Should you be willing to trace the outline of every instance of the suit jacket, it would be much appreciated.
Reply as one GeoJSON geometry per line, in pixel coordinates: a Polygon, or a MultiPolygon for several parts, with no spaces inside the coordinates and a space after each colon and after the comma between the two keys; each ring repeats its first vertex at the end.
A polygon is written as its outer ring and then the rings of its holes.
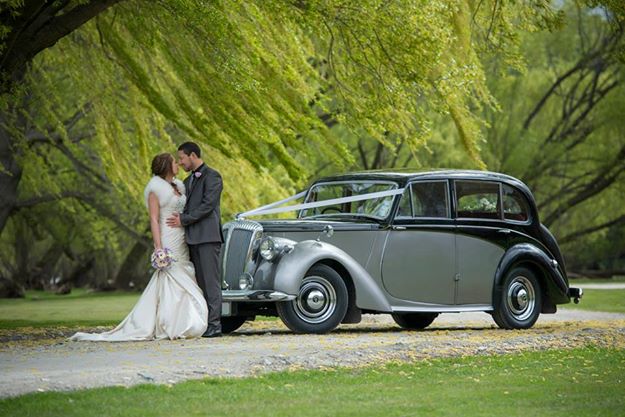
{"type": "Polygon", "coordinates": [[[221,225],[220,216],[220,199],[223,186],[221,175],[215,170],[210,168],[203,164],[196,172],[202,174],[198,177],[196,176],[191,184],[191,180],[193,174],[188,176],[184,181],[187,197],[187,201],[184,209],[180,216],[181,223],[185,228],[186,241],[190,245],[194,245],[204,243],[211,243],[224,242],[221,225]]]}

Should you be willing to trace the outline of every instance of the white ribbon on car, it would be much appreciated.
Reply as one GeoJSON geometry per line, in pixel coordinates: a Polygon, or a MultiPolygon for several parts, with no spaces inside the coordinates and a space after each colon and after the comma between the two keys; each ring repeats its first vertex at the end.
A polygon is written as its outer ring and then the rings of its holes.
{"type": "Polygon", "coordinates": [[[331,206],[351,202],[369,200],[402,194],[404,192],[404,188],[390,190],[345,197],[318,201],[314,202],[298,204],[279,208],[273,208],[291,201],[299,199],[305,195],[307,191],[302,192],[283,200],[266,205],[246,212],[237,214],[235,218],[240,219],[248,216],[257,215],[273,214],[291,211],[302,210],[321,207],[331,206]]]}

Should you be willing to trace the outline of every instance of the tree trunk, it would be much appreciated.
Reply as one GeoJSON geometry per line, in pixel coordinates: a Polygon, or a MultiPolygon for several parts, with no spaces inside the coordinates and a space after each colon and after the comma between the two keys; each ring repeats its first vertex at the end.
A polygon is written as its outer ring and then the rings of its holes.
{"type": "Polygon", "coordinates": [[[12,148],[9,134],[4,129],[0,129],[0,196],[2,197],[0,201],[0,234],[1,234],[16,204],[18,195],[18,187],[22,174],[22,169],[15,159],[14,151],[12,148]]]}
{"type": "Polygon", "coordinates": [[[23,286],[11,279],[1,276],[0,277],[0,298],[24,298],[25,294],[23,286]]]}
{"type": "Polygon", "coordinates": [[[27,283],[27,288],[38,283],[43,283],[44,288],[55,288],[61,284],[61,282],[54,282],[54,277],[58,272],[56,267],[60,258],[61,258],[64,252],[63,247],[56,239],[52,244],[29,272],[29,277],[27,283]]]}
{"type": "Polygon", "coordinates": [[[146,242],[137,241],[122,263],[117,273],[115,280],[115,287],[119,289],[128,290],[139,288],[143,288],[149,277],[149,264],[148,259],[150,248],[144,244],[146,242]]]}
{"type": "Polygon", "coordinates": [[[92,269],[95,265],[95,256],[91,256],[91,257],[85,260],[81,260],[75,267],[69,275],[68,278],[63,280],[64,283],[69,283],[73,286],[77,287],[81,287],[89,282],[89,278],[87,276],[92,269]]]}
{"type": "Polygon", "coordinates": [[[7,31],[4,37],[4,47],[0,51],[0,94],[11,93],[14,87],[22,81],[28,65],[39,52],[54,45],[58,41],[121,0],[92,0],[71,4],[67,1],[24,0],[19,7],[12,9],[6,8],[0,11],[0,20],[7,31]]]}

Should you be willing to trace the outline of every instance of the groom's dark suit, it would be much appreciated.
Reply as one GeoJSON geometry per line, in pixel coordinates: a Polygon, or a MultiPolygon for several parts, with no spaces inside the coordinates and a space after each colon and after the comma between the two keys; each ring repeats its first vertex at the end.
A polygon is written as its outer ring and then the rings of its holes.
{"type": "Polygon", "coordinates": [[[186,191],[187,201],[184,209],[180,216],[181,223],[185,228],[186,240],[189,246],[191,260],[195,267],[197,281],[206,299],[208,306],[208,322],[209,328],[220,328],[221,310],[221,279],[219,262],[221,245],[224,241],[220,221],[220,198],[223,187],[221,175],[216,171],[203,164],[184,180],[186,191]]]}

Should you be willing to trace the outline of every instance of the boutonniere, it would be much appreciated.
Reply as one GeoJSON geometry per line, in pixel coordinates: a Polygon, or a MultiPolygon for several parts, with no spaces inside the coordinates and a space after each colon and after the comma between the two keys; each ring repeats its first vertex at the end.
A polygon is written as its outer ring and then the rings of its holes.
{"type": "Polygon", "coordinates": [[[198,171],[194,173],[195,178],[200,178],[202,174],[202,173],[198,171]]]}

